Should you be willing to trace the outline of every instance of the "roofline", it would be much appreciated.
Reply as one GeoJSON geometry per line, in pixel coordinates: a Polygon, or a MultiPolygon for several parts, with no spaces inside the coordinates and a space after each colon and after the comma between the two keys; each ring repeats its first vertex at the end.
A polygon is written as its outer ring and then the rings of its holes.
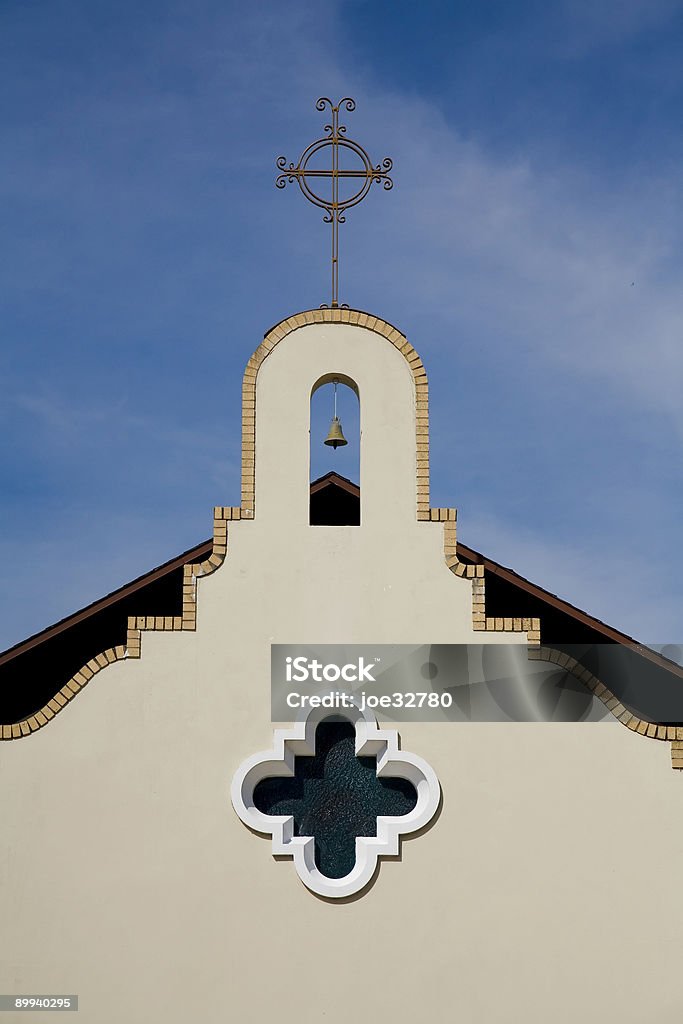
{"type": "MultiPolygon", "coordinates": [[[[509,568],[505,567],[466,545],[457,541],[457,552],[467,560],[484,566],[485,570],[521,589],[604,636],[607,641],[631,647],[638,653],[659,666],[683,678],[683,667],[657,653],[638,641],[530,581],[509,568]]],[[[189,563],[202,561],[212,552],[213,542],[210,538],[78,611],[17,644],[0,654],[0,666],[94,615],[120,600],[133,594],[148,585],[189,563]]],[[[332,470],[311,484],[311,493],[315,493],[326,486],[335,485],[356,496],[360,496],[360,488],[350,480],[332,470]]]]}
{"type": "Polygon", "coordinates": [[[319,478],[310,485],[310,494],[313,495],[327,486],[332,485],[336,486],[350,494],[356,497],[360,497],[360,490],[359,486],[349,479],[339,474],[335,471],[331,471],[319,478]]]}
{"type": "Polygon", "coordinates": [[[0,654],[0,666],[69,628],[89,618],[120,600],[133,594],[149,584],[161,578],[186,564],[203,560],[213,547],[213,542],[211,538],[145,574],[115,590],[109,594],[13,646],[0,654]]]}
{"type": "Polygon", "coordinates": [[[457,552],[476,564],[482,564],[487,572],[494,574],[571,617],[575,620],[602,634],[608,641],[628,646],[647,659],[675,674],[683,678],[683,667],[661,655],[635,639],[585,612],[563,599],[526,579],[514,571],[501,565],[462,543],[457,542],[457,552]]]}
{"type": "MultiPolygon", "coordinates": [[[[190,549],[101,598],[0,653],[0,666],[71,627],[87,619],[122,599],[131,595],[150,584],[188,563],[203,561],[212,552],[213,540],[209,539],[190,549]]],[[[314,493],[329,483],[333,483],[356,496],[360,496],[360,488],[350,480],[333,471],[311,483],[311,492],[314,493]]]]}
{"type": "Polygon", "coordinates": [[[628,635],[619,631],[530,581],[513,570],[505,567],[458,541],[457,550],[465,559],[474,563],[484,565],[485,570],[494,574],[547,603],[559,610],[568,614],[581,623],[602,633],[611,640],[622,643],[639,644],[636,640],[628,635]]]}

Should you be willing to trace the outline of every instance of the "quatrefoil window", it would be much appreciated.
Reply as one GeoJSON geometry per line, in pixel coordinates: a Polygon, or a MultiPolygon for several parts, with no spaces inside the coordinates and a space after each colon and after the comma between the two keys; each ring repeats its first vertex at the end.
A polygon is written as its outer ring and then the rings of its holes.
{"type": "Polygon", "coordinates": [[[311,757],[295,757],[295,773],[292,778],[270,777],[258,783],[254,791],[254,802],[257,809],[267,815],[292,815],[294,819],[294,836],[313,836],[315,843],[315,862],[322,874],[330,878],[344,877],[352,870],[355,862],[355,839],[359,836],[376,836],[377,817],[384,815],[401,817],[414,809],[417,799],[414,786],[405,778],[377,778],[375,757],[358,757],[355,752],[355,727],[349,720],[326,719],[318,724],[315,739],[315,754],[311,757]]]}
{"type": "Polygon", "coordinates": [[[232,802],[242,821],[255,831],[272,834],[272,853],[292,855],[299,877],[313,892],[330,897],[342,897],[358,892],[372,879],[380,856],[395,856],[400,850],[400,837],[420,829],[431,821],[439,804],[440,788],[434,772],[423,759],[399,750],[397,731],[379,729],[373,716],[354,708],[334,716],[318,708],[301,717],[291,730],[275,730],[273,749],[246,760],[233,778],[232,802]]]}

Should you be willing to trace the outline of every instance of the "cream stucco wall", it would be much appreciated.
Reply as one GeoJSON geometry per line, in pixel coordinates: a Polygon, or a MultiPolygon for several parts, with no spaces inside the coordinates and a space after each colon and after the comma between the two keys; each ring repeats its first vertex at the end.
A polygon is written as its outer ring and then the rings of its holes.
{"type": "MultiPolygon", "coordinates": [[[[294,1021],[461,1020],[471,1024],[621,1021],[638,1024],[656,1014],[675,1020],[683,1011],[679,964],[682,948],[683,890],[677,878],[683,852],[682,782],[668,767],[668,745],[647,740],[616,723],[587,725],[407,724],[400,729],[404,747],[429,760],[444,791],[442,812],[429,832],[404,843],[401,861],[384,862],[375,885],[357,900],[331,904],[315,897],[300,883],[289,861],[273,861],[268,841],[247,831],[230,807],[229,782],[242,759],[271,745],[269,666],[271,642],[422,643],[481,642],[472,628],[471,582],[449,573],[443,557],[443,526],[415,518],[415,415],[412,377],[403,356],[380,335],[357,327],[323,324],[297,329],[276,347],[258,370],[255,519],[228,524],[228,559],[214,575],[198,581],[197,632],[143,633],[141,660],[118,661],[101,673],[47,726],[27,738],[0,745],[0,992],[78,992],[83,1024],[294,1021]],[[350,375],[360,389],[362,526],[356,528],[308,527],[308,407],[312,383],[328,371],[350,375]]],[[[514,641],[515,635],[486,633],[486,642],[514,641]]]]}

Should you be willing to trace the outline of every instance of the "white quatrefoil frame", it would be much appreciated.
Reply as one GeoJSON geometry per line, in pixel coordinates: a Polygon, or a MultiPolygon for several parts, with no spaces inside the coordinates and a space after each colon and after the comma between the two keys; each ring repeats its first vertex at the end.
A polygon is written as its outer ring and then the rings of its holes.
{"type": "Polygon", "coordinates": [[[401,837],[415,832],[431,822],[438,808],[440,797],[440,784],[432,767],[422,757],[399,750],[399,735],[395,729],[380,729],[374,716],[357,708],[338,709],[315,708],[302,714],[290,729],[274,729],[272,749],[247,758],[235,773],[231,787],[231,803],[243,823],[256,832],[272,835],[272,855],[292,855],[299,878],[313,893],[330,898],[348,897],[362,890],[373,877],[380,857],[399,854],[401,837]],[[373,837],[356,837],[356,857],[353,869],[343,878],[328,878],[315,865],[315,837],[294,836],[294,818],[290,815],[267,815],[257,809],[252,798],[259,781],[269,777],[294,777],[296,756],[312,756],[315,752],[315,736],[318,723],[334,715],[346,719],[356,726],[355,748],[356,756],[374,756],[377,760],[377,777],[404,777],[414,786],[417,796],[415,808],[404,816],[377,816],[377,835],[373,837]]]}

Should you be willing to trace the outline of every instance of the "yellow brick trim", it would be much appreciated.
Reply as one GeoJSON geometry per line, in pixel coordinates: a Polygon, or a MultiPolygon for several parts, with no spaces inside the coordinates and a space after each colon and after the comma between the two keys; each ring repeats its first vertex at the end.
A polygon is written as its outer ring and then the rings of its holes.
{"type": "Polygon", "coordinates": [[[431,508],[426,512],[418,513],[418,519],[443,522],[444,526],[444,555],[447,566],[456,576],[472,580],[472,626],[475,631],[516,632],[525,632],[530,646],[540,646],[540,619],[516,617],[493,618],[486,615],[485,598],[485,567],[481,565],[473,565],[464,563],[459,560],[457,552],[457,510],[453,508],[431,508]]]}
{"type": "Polygon", "coordinates": [[[126,644],[107,649],[91,659],[73,675],[45,706],[24,721],[0,728],[0,741],[19,739],[43,728],[84,688],[94,676],[114,662],[131,658],[139,658],[141,653],[141,636],[143,631],[175,631],[181,629],[196,630],[196,578],[212,574],[223,562],[227,554],[227,521],[238,520],[243,516],[240,508],[216,507],[214,511],[214,544],[212,554],[203,562],[183,566],[183,616],[147,616],[129,617],[126,644]]]}
{"type": "Polygon", "coordinates": [[[443,521],[443,511],[453,514],[453,524],[447,520],[444,524],[444,554],[447,566],[455,575],[472,580],[472,622],[474,631],[523,632],[527,634],[529,658],[536,660],[547,660],[567,669],[586,685],[591,692],[600,699],[619,722],[638,734],[672,743],[671,754],[673,768],[683,770],[683,727],[666,726],[647,722],[633,715],[619,702],[618,698],[593,675],[567,654],[548,647],[541,647],[541,626],[539,617],[491,617],[486,615],[485,580],[485,566],[461,563],[457,556],[455,521],[457,517],[456,510],[431,509],[429,513],[421,517],[433,521],[443,521]]]}
{"type": "Polygon", "coordinates": [[[529,659],[546,660],[566,669],[576,676],[607,708],[618,721],[632,731],[647,737],[671,742],[672,767],[683,771],[683,727],[667,726],[647,722],[630,713],[612,692],[591,673],[570,656],[552,648],[541,646],[541,628],[540,619],[536,617],[491,617],[486,615],[485,580],[485,566],[461,563],[457,557],[456,536],[457,513],[455,509],[431,509],[420,518],[444,523],[444,554],[447,566],[455,575],[472,580],[472,618],[474,631],[519,632],[527,633],[529,659]]]}
{"type": "Polygon", "coordinates": [[[529,651],[529,657],[534,660],[544,660],[563,668],[573,675],[595,696],[601,701],[617,721],[635,733],[658,740],[671,741],[672,768],[683,769],[683,727],[669,726],[648,722],[634,715],[626,709],[616,696],[594,675],[570,655],[550,647],[539,647],[529,651]]]}
{"type": "Polygon", "coordinates": [[[387,339],[406,359],[414,381],[416,405],[416,450],[420,465],[416,474],[416,510],[418,519],[429,519],[428,428],[428,385],[426,372],[418,353],[397,328],[375,316],[356,310],[334,308],[305,311],[279,323],[269,331],[248,362],[243,381],[243,396],[241,518],[254,519],[255,471],[255,424],[256,388],[258,372],[264,360],[287,335],[298,328],[317,323],[343,323],[371,330],[387,339]]]}

